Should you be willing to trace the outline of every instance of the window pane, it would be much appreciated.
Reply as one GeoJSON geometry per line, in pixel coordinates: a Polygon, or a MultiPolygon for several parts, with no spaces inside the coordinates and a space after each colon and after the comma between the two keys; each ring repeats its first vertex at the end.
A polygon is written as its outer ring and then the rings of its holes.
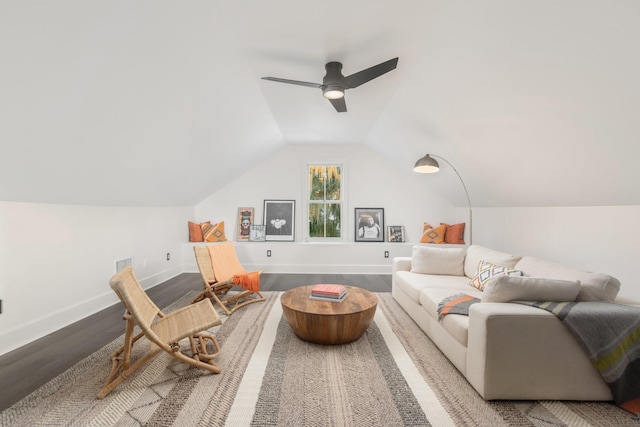
{"type": "Polygon", "coordinates": [[[309,181],[310,185],[309,198],[311,200],[325,200],[325,175],[326,167],[322,166],[309,166],[309,181]]]}
{"type": "Polygon", "coordinates": [[[341,208],[340,204],[326,204],[327,211],[326,232],[326,237],[330,237],[337,238],[341,237],[341,231],[340,227],[341,221],[341,208]]]}
{"type": "Polygon", "coordinates": [[[324,218],[323,205],[321,204],[311,203],[313,204],[309,204],[309,237],[325,237],[324,226],[324,218]]]}
{"type": "Polygon", "coordinates": [[[326,169],[327,178],[326,187],[326,200],[340,200],[341,171],[341,167],[337,166],[328,166],[326,169]]]}
{"type": "Polygon", "coordinates": [[[342,234],[341,225],[341,212],[342,202],[341,198],[342,172],[342,165],[338,164],[317,164],[308,166],[308,237],[317,239],[334,238],[341,238],[342,234]]]}

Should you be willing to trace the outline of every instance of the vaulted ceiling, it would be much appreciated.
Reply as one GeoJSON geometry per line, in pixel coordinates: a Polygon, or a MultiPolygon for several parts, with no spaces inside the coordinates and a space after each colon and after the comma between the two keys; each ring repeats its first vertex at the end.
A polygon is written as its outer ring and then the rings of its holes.
{"type": "MultiPolygon", "coordinates": [[[[579,206],[640,204],[640,173],[636,165],[640,152],[640,3],[636,1],[575,0],[391,1],[372,0],[170,1],[0,1],[0,200],[126,206],[168,206],[196,204],[286,144],[362,143],[409,173],[414,162],[428,152],[442,156],[455,165],[467,184],[474,206],[579,206]],[[260,80],[263,75],[321,83],[326,61],[341,61],[346,76],[397,56],[397,69],[346,93],[347,113],[337,113],[317,89],[260,80]]],[[[467,204],[454,173],[443,173],[433,180],[433,188],[459,207],[467,204]]]]}

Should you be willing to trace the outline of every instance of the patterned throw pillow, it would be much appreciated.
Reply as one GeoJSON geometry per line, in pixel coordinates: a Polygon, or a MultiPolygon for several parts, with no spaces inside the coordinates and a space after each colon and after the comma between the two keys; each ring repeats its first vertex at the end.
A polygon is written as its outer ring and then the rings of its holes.
{"type": "Polygon", "coordinates": [[[439,244],[444,242],[444,238],[446,229],[446,225],[441,225],[434,228],[429,228],[424,230],[420,242],[423,243],[434,243],[439,244]]]}
{"type": "Polygon", "coordinates": [[[204,241],[209,242],[222,242],[227,240],[225,236],[224,227],[224,221],[215,224],[205,223],[203,225],[202,230],[204,241]]]}
{"type": "Polygon", "coordinates": [[[192,242],[203,242],[204,238],[202,232],[202,226],[208,224],[210,224],[210,221],[205,222],[200,224],[191,222],[189,220],[188,224],[189,234],[189,241],[192,242]]]}
{"type": "Polygon", "coordinates": [[[523,276],[523,271],[511,269],[483,260],[481,260],[478,265],[478,271],[476,275],[470,283],[470,285],[482,291],[484,290],[484,286],[491,277],[498,275],[523,276]]]}
{"type": "Polygon", "coordinates": [[[453,244],[464,244],[464,237],[465,223],[460,223],[451,225],[443,223],[439,223],[444,226],[445,224],[446,228],[444,239],[444,243],[453,244]]]}

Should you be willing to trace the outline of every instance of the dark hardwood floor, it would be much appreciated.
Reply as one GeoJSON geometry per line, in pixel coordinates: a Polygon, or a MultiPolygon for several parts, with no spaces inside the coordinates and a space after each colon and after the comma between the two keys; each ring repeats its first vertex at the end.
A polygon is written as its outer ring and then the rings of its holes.
{"type": "MultiPolygon", "coordinates": [[[[110,307],[0,357],[0,411],[4,410],[53,378],[124,333],[123,306],[119,303],[110,307]]],[[[363,288],[375,292],[391,292],[391,275],[333,274],[270,274],[264,273],[261,277],[261,291],[285,291],[298,286],[320,283],[336,283],[363,288]]],[[[185,273],[152,288],[146,292],[159,307],[165,307],[189,291],[199,291],[202,287],[200,273],[185,273]]]]}

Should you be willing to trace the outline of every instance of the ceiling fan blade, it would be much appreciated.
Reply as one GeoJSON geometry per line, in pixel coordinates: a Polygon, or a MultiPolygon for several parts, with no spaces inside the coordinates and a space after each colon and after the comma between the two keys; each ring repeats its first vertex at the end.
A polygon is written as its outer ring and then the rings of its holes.
{"type": "Polygon", "coordinates": [[[306,82],[294,80],[284,79],[273,77],[262,77],[262,79],[267,80],[279,82],[310,87],[317,88],[322,88],[322,84],[306,82]]]}
{"type": "Polygon", "coordinates": [[[344,80],[347,89],[355,88],[390,71],[394,70],[397,67],[398,57],[392,59],[361,71],[346,77],[344,80]]]}
{"type": "Polygon", "coordinates": [[[336,110],[338,112],[347,112],[346,103],[344,97],[336,99],[329,99],[329,100],[336,110]]]}

